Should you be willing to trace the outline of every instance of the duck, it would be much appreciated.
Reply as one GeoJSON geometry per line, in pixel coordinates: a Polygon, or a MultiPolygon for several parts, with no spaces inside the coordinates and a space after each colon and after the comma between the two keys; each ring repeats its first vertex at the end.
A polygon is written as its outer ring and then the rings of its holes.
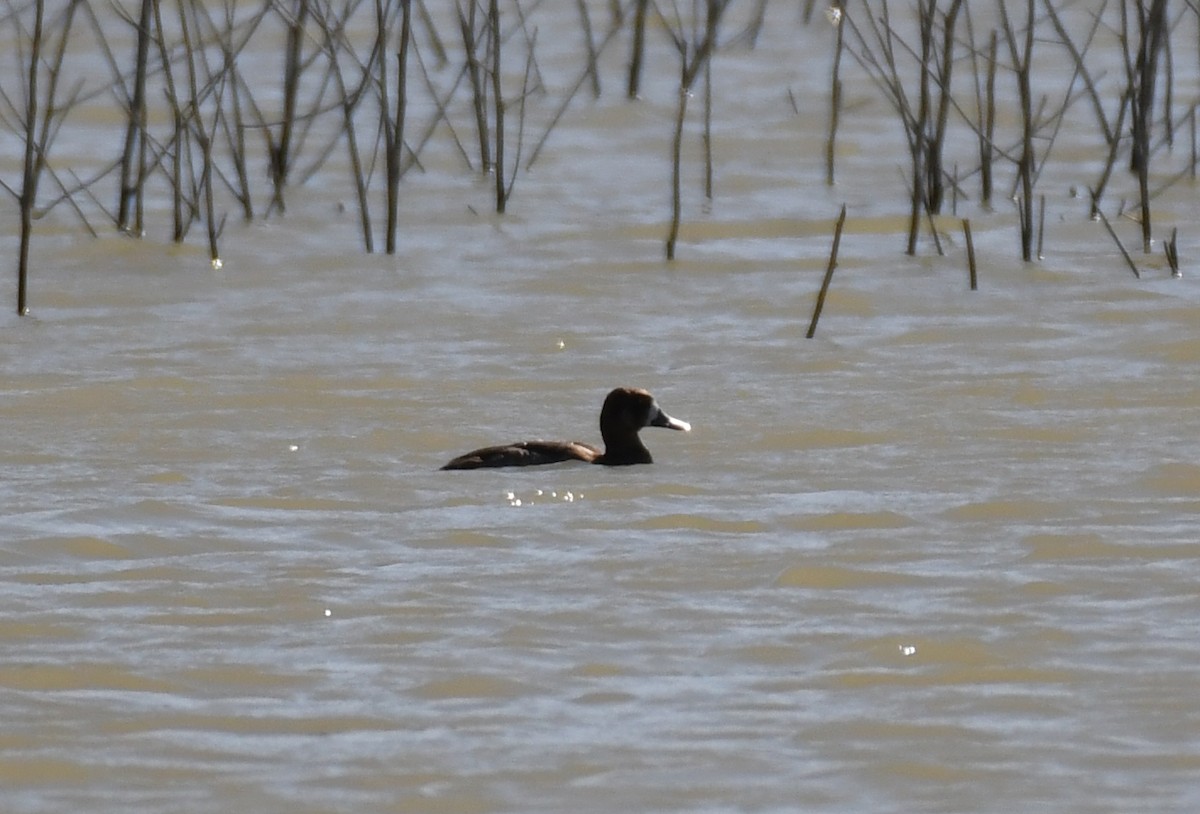
{"type": "Polygon", "coordinates": [[[653,458],[637,434],[645,427],[658,427],[687,432],[691,430],[690,423],[672,417],[664,412],[653,395],[642,388],[620,387],[609,392],[602,406],[599,422],[604,448],[577,441],[530,441],[481,448],[456,457],[443,466],[440,470],[456,470],[552,464],[575,460],[606,466],[621,466],[653,463],[653,458]]]}

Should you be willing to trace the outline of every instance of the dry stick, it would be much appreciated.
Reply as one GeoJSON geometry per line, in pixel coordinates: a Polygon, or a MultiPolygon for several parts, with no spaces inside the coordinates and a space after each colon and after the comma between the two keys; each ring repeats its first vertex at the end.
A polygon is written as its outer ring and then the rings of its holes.
{"type": "MultiPolygon", "coordinates": [[[[364,97],[357,94],[352,94],[346,84],[338,55],[338,49],[328,26],[323,25],[322,29],[325,36],[325,44],[342,100],[343,128],[346,138],[352,176],[355,186],[359,210],[359,216],[365,251],[369,254],[374,252],[373,233],[371,229],[369,195],[359,146],[354,114],[359,100],[364,97]]],[[[364,69],[364,76],[371,73],[379,49],[373,48],[367,65],[364,69]]]]}
{"type": "Polygon", "coordinates": [[[814,310],[806,336],[809,340],[814,337],[818,321],[821,315],[829,286],[836,266],[842,232],[846,216],[846,207],[844,203],[836,224],[832,246],[826,271],[818,295],[814,310]]]}
{"type": "Polygon", "coordinates": [[[507,196],[504,180],[504,123],[505,101],[502,95],[501,74],[501,43],[498,0],[489,0],[488,16],[489,38],[492,59],[491,74],[494,111],[495,155],[494,169],[496,197],[496,210],[498,214],[505,214],[507,196]]]}
{"type": "Polygon", "coordinates": [[[680,170],[682,147],[682,136],[687,104],[688,92],[685,86],[681,82],[674,126],[672,145],[672,220],[666,244],[666,257],[668,261],[674,260],[676,243],[678,235],[681,212],[680,170]]]}
{"type": "Polygon", "coordinates": [[[599,99],[601,95],[601,87],[597,59],[597,55],[593,40],[593,35],[591,23],[585,0],[576,0],[581,19],[582,29],[587,57],[587,69],[591,79],[592,89],[594,98],[599,99]]]}
{"type": "Polygon", "coordinates": [[[75,199],[75,195],[81,193],[87,197],[91,204],[102,212],[115,223],[115,213],[106,210],[104,206],[92,188],[100,180],[119,168],[119,159],[113,161],[107,166],[97,170],[91,179],[80,179],[73,169],[68,171],[75,184],[70,190],[65,186],[49,166],[44,168],[55,180],[62,192],[61,199],[66,201],[76,213],[91,238],[98,238],[99,234],[87,219],[79,203],[75,199]]]}
{"type": "MultiPolygon", "coordinates": [[[[183,109],[174,79],[169,51],[165,36],[160,3],[155,2],[153,7],[156,35],[155,40],[159,53],[166,90],[166,97],[172,113],[172,163],[171,172],[173,227],[173,241],[180,242],[184,239],[189,225],[185,222],[183,198],[184,191],[183,176],[183,162],[184,152],[189,142],[183,109]]],[[[143,186],[148,171],[145,160],[140,160],[139,188],[143,186]]],[[[146,140],[143,136],[141,149],[145,149],[146,140]]]]}
{"type": "Polygon", "coordinates": [[[433,20],[423,0],[416,0],[421,21],[427,33],[439,67],[444,66],[448,61],[446,47],[438,33],[433,20]]]}
{"type": "MultiPolygon", "coordinates": [[[[990,65],[986,75],[980,64],[980,52],[976,42],[972,15],[969,4],[965,10],[965,20],[968,49],[972,67],[973,87],[975,106],[975,117],[974,132],[977,138],[980,165],[981,186],[986,186],[987,197],[981,191],[981,202],[986,206],[989,202],[991,180],[990,175],[990,155],[992,148],[988,140],[987,131],[985,96],[980,80],[982,76],[989,75],[995,77],[990,65]]],[[[995,45],[995,30],[992,34],[992,44],[995,45]]]]}
{"type": "Polygon", "coordinates": [[[930,116],[930,62],[932,58],[932,30],[935,17],[935,0],[918,0],[918,19],[920,48],[918,69],[920,73],[917,110],[910,124],[909,144],[911,165],[911,185],[910,214],[906,253],[911,256],[916,254],[920,221],[929,210],[927,179],[928,138],[927,127],[930,116]]]}
{"type": "Polygon", "coordinates": [[[966,245],[969,275],[970,291],[977,291],[977,273],[976,260],[971,227],[969,219],[962,219],[962,226],[966,245]]]}
{"type": "Polygon", "coordinates": [[[308,0],[293,0],[292,10],[287,25],[283,79],[283,108],[277,139],[267,130],[270,138],[269,155],[269,169],[273,188],[268,213],[276,209],[282,214],[285,210],[284,191],[290,166],[291,150],[301,69],[305,22],[308,8],[308,0]]]}
{"type": "Polygon", "coordinates": [[[690,61],[687,58],[687,45],[685,37],[681,34],[677,42],[680,51],[682,71],[672,147],[672,219],[666,243],[666,256],[669,261],[674,259],[681,218],[681,169],[682,137],[688,98],[700,70],[705,67],[715,46],[719,19],[729,0],[707,0],[706,30],[690,61]]]}
{"type": "Polygon", "coordinates": [[[399,184],[407,101],[407,58],[411,33],[411,0],[401,0],[402,10],[400,40],[397,58],[397,80],[394,122],[390,132],[385,158],[386,190],[386,216],[385,249],[387,254],[394,255],[397,247],[399,184]]]}
{"type": "Polygon", "coordinates": [[[1017,79],[1022,121],[1022,148],[1018,163],[1018,176],[1021,188],[1018,204],[1020,212],[1021,251],[1024,262],[1031,262],[1033,258],[1033,189],[1032,176],[1034,165],[1034,119],[1030,78],[1035,19],[1035,0],[1028,0],[1023,45],[1019,47],[1015,30],[1008,16],[1006,0],[1002,0],[1000,7],[1004,31],[1017,79]]]}
{"type": "MultiPolygon", "coordinates": [[[[197,124],[201,142],[202,170],[201,186],[204,192],[204,205],[211,264],[214,271],[222,267],[219,248],[219,239],[223,232],[227,214],[223,212],[219,220],[216,216],[213,183],[214,171],[228,189],[234,189],[213,161],[214,135],[226,118],[224,96],[226,88],[237,81],[232,69],[233,61],[227,58],[223,47],[220,70],[214,75],[205,53],[204,42],[201,38],[199,54],[205,68],[206,82],[203,91],[194,94],[198,99],[200,95],[212,95],[214,106],[211,125],[205,126],[199,107],[199,102],[195,103],[197,124]]],[[[207,23],[209,34],[213,39],[223,40],[224,36],[215,26],[205,7],[200,4],[192,4],[191,10],[196,31],[200,33],[203,23],[207,23]]]]}
{"type": "Polygon", "coordinates": [[[1076,45],[1060,18],[1052,0],[1046,0],[1045,7],[1047,14],[1059,37],[1059,42],[1067,49],[1075,66],[1075,73],[1083,80],[1087,95],[1092,104],[1096,120],[1102,130],[1106,143],[1110,143],[1115,136],[1104,110],[1102,101],[1094,79],[1086,66],[1084,54],[1089,50],[1102,21],[1104,12],[1108,4],[1108,0],[1104,0],[1099,9],[1093,13],[1093,21],[1082,49],[1076,45]]]}
{"type": "Polygon", "coordinates": [[[1097,210],[1098,216],[1120,251],[1126,262],[1136,278],[1140,279],[1140,274],[1133,260],[1115,232],[1102,210],[1097,210]]]}
{"type": "MultiPolygon", "coordinates": [[[[196,66],[198,50],[194,47],[186,10],[181,5],[179,17],[183,46],[183,54],[187,71],[190,99],[188,105],[189,117],[200,148],[201,168],[200,190],[204,196],[209,239],[210,261],[215,270],[221,267],[217,238],[218,225],[215,220],[212,186],[212,160],[211,141],[201,111],[201,91],[198,80],[196,66]]],[[[219,111],[220,103],[219,97],[214,104],[219,111]]],[[[194,4],[191,11],[196,14],[194,4]]]]}
{"type": "Polygon", "coordinates": [[[980,144],[981,156],[981,200],[986,205],[990,205],[993,189],[993,167],[995,126],[997,121],[995,87],[997,71],[998,43],[998,33],[994,28],[991,32],[989,47],[988,68],[985,89],[986,104],[985,109],[983,137],[980,144]]]}
{"type": "Polygon", "coordinates": [[[830,95],[830,115],[829,128],[826,144],[826,184],[832,186],[835,182],[835,165],[836,143],[842,97],[842,84],[840,78],[840,65],[844,44],[844,29],[842,25],[842,0],[836,0],[831,6],[831,14],[836,30],[831,76],[830,95]]]}
{"type": "Polygon", "coordinates": [[[930,209],[928,198],[926,198],[925,207],[924,211],[929,228],[932,239],[933,238],[938,256],[945,256],[944,249],[938,231],[934,212],[930,209]]]}
{"type": "Polygon", "coordinates": [[[33,207],[35,202],[38,179],[36,149],[37,104],[38,100],[37,79],[40,62],[44,12],[44,0],[36,0],[34,7],[35,20],[32,33],[25,116],[25,144],[22,187],[20,198],[21,226],[18,267],[17,314],[21,316],[27,315],[27,287],[28,265],[32,235],[33,207]]]}
{"type": "Polygon", "coordinates": [[[141,184],[135,185],[133,179],[141,176],[141,170],[134,167],[135,151],[139,142],[144,143],[146,126],[146,97],[145,90],[150,39],[151,10],[156,4],[152,0],[142,0],[138,24],[133,93],[130,98],[122,156],[119,192],[117,228],[126,232],[133,231],[140,235],[142,230],[141,221],[131,225],[130,204],[134,196],[141,197],[141,184]]]}
{"type": "Polygon", "coordinates": [[[412,44],[414,56],[421,70],[424,84],[430,100],[436,109],[436,115],[431,117],[420,137],[416,141],[415,145],[409,144],[408,159],[401,171],[406,173],[410,167],[418,163],[419,155],[436,131],[440,123],[444,122],[458,152],[468,169],[473,167],[467,150],[448,112],[448,106],[451,100],[457,96],[458,89],[467,75],[468,67],[465,62],[461,66],[450,89],[440,98],[429,71],[421,54],[421,50],[414,39],[412,44]]]}
{"type": "Polygon", "coordinates": [[[1191,150],[1190,157],[1190,177],[1194,180],[1197,176],[1198,149],[1197,140],[1197,108],[1194,104],[1191,109],[1189,118],[1191,150]]]}
{"type": "MultiPolygon", "coordinates": [[[[747,41],[748,45],[751,49],[755,48],[762,29],[765,23],[765,17],[767,0],[758,0],[756,8],[751,14],[751,18],[743,35],[747,41]]],[[[839,3],[841,0],[834,0],[831,4],[831,8],[839,3]]]]}
{"type": "Polygon", "coordinates": [[[37,150],[35,174],[39,176],[46,167],[52,139],[57,132],[59,123],[78,100],[78,90],[62,103],[56,101],[58,95],[57,91],[72,28],[78,3],[73,2],[67,7],[65,15],[60,23],[61,33],[53,56],[47,64],[48,78],[45,94],[47,104],[44,107],[37,150]]]}
{"type": "Polygon", "coordinates": [[[1099,217],[1100,202],[1115,168],[1121,145],[1121,139],[1119,134],[1123,132],[1125,119],[1131,107],[1132,86],[1127,86],[1121,98],[1116,122],[1113,128],[1113,136],[1109,144],[1109,154],[1101,174],[1094,188],[1090,189],[1092,205],[1091,216],[1094,219],[1099,217]]]}
{"type": "MultiPolygon", "coordinates": [[[[252,17],[241,24],[240,42],[233,48],[233,34],[235,26],[233,3],[225,3],[227,20],[225,26],[230,44],[228,50],[228,69],[232,78],[230,85],[230,96],[233,109],[233,120],[230,124],[226,116],[226,136],[238,180],[236,196],[241,201],[243,219],[248,222],[254,218],[254,206],[248,169],[246,135],[248,128],[245,118],[245,102],[242,95],[244,91],[252,107],[253,97],[237,65],[237,57],[251,41],[251,36],[267,18],[272,6],[264,3],[252,17]]],[[[364,83],[368,80],[364,74],[364,83]]]]}
{"type": "Polygon", "coordinates": [[[962,5],[962,0],[952,0],[950,7],[943,15],[943,35],[941,61],[937,64],[938,70],[937,79],[939,98],[933,133],[928,145],[929,155],[926,164],[926,172],[929,189],[927,193],[928,207],[936,214],[940,214],[944,197],[943,155],[951,102],[951,84],[953,65],[954,36],[957,18],[962,5]]]}
{"type": "MultiPolygon", "coordinates": [[[[554,129],[562,118],[571,102],[575,97],[587,79],[586,69],[578,76],[568,92],[564,95],[563,100],[551,118],[542,135],[533,149],[525,167],[527,171],[534,165],[554,129]]],[[[597,49],[598,54],[603,53],[611,42],[615,41],[616,36],[622,29],[618,18],[610,28],[597,49]]]]}
{"type": "Polygon", "coordinates": [[[1176,226],[1172,231],[1170,239],[1164,243],[1164,252],[1170,269],[1174,278],[1178,278],[1182,276],[1179,265],[1177,245],[1177,234],[1178,230],[1176,226]]]}
{"type": "Polygon", "coordinates": [[[713,161],[712,138],[712,88],[711,59],[706,64],[704,72],[704,115],[702,141],[705,161],[704,182],[704,190],[706,199],[711,202],[713,198],[713,161]]]}
{"type": "Polygon", "coordinates": [[[524,146],[526,123],[526,104],[533,91],[535,81],[540,83],[541,79],[534,80],[535,75],[540,76],[536,61],[536,52],[537,28],[530,34],[523,14],[519,23],[526,41],[526,59],[521,91],[518,101],[517,130],[516,146],[511,164],[512,168],[505,189],[505,201],[511,198],[520,166],[521,158],[524,146]]]}
{"type": "Polygon", "coordinates": [[[1163,84],[1163,122],[1165,133],[1165,141],[1169,148],[1174,149],[1174,121],[1172,117],[1172,113],[1174,98],[1174,78],[1173,53],[1170,35],[1172,28],[1165,18],[1163,25],[1164,29],[1162,41],[1165,72],[1165,80],[1163,84]]]}
{"type": "Polygon", "coordinates": [[[1143,244],[1143,252],[1150,253],[1152,243],[1152,231],[1149,186],[1149,165],[1152,111],[1158,64],[1166,34],[1166,0],[1150,0],[1150,7],[1147,14],[1139,3],[1139,45],[1136,64],[1136,75],[1138,79],[1133,99],[1132,144],[1131,163],[1138,176],[1143,244]]]}
{"type": "Polygon", "coordinates": [[[231,126],[227,116],[223,118],[226,123],[226,138],[228,142],[238,183],[238,192],[234,194],[242,206],[243,221],[248,222],[253,221],[254,213],[246,157],[245,129],[239,90],[241,83],[236,64],[236,58],[233,47],[234,20],[232,5],[226,5],[225,14],[224,35],[219,38],[225,65],[223,70],[232,76],[229,86],[233,117],[231,126]]]}
{"type": "Polygon", "coordinates": [[[1039,198],[1039,221],[1037,237],[1037,249],[1036,256],[1039,261],[1044,259],[1044,255],[1043,251],[1044,245],[1046,202],[1045,194],[1041,194],[1039,198]]]}
{"type": "Polygon", "coordinates": [[[457,3],[460,31],[467,60],[467,69],[471,87],[473,107],[479,144],[480,172],[486,174],[492,167],[489,126],[486,105],[486,88],[482,78],[482,69],[478,54],[479,40],[477,30],[477,0],[467,0],[470,10],[465,14],[457,3]]]}
{"type": "Polygon", "coordinates": [[[635,100],[638,96],[641,74],[641,69],[644,57],[645,33],[645,22],[650,0],[638,0],[634,14],[630,66],[627,87],[627,97],[635,100]]]}

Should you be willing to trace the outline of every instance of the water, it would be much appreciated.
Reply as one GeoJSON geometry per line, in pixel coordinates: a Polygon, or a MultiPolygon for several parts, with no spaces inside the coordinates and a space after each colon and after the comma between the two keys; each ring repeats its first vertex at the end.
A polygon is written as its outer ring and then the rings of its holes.
{"type": "MultiPolygon", "coordinates": [[[[411,176],[398,257],[360,256],[353,217],[300,190],[286,219],[228,230],[224,269],[213,273],[199,247],[80,236],[48,223],[31,286],[33,315],[0,317],[0,408],[6,430],[0,479],[0,770],[5,811],[519,812],[538,811],[1189,811],[1200,802],[1200,711],[1195,651],[1200,495],[1200,288],[1138,253],[1144,279],[1136,281],[1066,187],[1048,184],[1051,238],[1045,262],[1024,266],[1006,213],[976,223],[982,290],[969,292],[959,246],[946,258],[901,256],[903,198],[878,194],[892,163],[849,165],[836,189],[822,186],[821,122],[796,119],[767,84],[729,103],[773,111],[757,128],[721,127],[717,201],[706,212],[693,198],[676,265],[661,262],[670,96],[628,105],[612,94],[567,121],[559,148],[519,181],[508,217],[485,216],[489,187],[449,173],[411,176]],[[644,432],[656,464],[626,469],[566,465],[529,471],[437,472],[449,457],[483,444],[541,436],[597,441],[596,415],[605,392],[620,384],[648,387],[693,433],[644,432]],[[839,268],[815,340],[803,339],[840,202],[851,203],[839,268]]],[[[1196,222],[1195,190],[1184,183],[1159,203],[1163,222],[1196,222]]],[[[764,50],[822,40],[787,17],[764,50]]],[[[751,74],[757,57],[738,54],[730,75],[751,74]]]]}

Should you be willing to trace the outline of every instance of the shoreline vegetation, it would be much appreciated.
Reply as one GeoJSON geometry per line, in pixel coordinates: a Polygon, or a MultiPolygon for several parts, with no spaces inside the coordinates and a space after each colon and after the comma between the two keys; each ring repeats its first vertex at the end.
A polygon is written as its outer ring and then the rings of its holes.
{"type": "MultiPolygon", "coordinates": [[[[1076,181],[1136,277],[1138,267],[1109,224],[1109,216],[1128,216],[1140,224],[1143,253],[1154,245],[1153,201],[1167,188],[1195,182],[1197,164],[1196,79],[1200,54],[1200,10],[1195,3],[1137,0],[1082,4],[1071,0],[837,0],[819,5],[813,0],[575,0],[576,64],[547,83],[538,22],[572,4],[548,0],[143,0],[2,0],[0,22],[5,64],[0,87],[0,187],[20,211],[16,312],[26,314],[36,221],[57,209],[90,236],[112,229],[139,238],[166,223],[176,243],[202,231],[214,269],[221,266],[221,239],[229,215],[247,222],[285,215],[290,194],[332,172],[351,177],[362,251],[397,253],[403,244],[398,213],[405,194],[403,180],[434,141],[451,142],[463,171],[492,179],[496,213],[507,211],[520,179],[554,143],[554,131],[581,95],[627,105],[641,95],[646,65],[669,59],[679,79],[671,141],[665,257],[674,260],[686,193],[681,177],[689,125],[701,129],[705,197],[713,198],[712,122],[722,115],[712,87],[726,53],[754,52],[769,16],[829,28],[828,53],[809,60],[829,72],[823,110],[825,179],[835,184],[839,159],[838,138],[855,120],[842,106],[845,78],[866,79],[904,130],[906,199],[895,202],[908,216],[904,252],[916,255],[924,238],[943,254],[942,234],[970,228],[957,212],[960,202],[1015,216],[1020,257],[1034,263],[1043,253],[1045,199],[1037,185],[1060,140],[1076,138],[1082,120],[1101,149],[1098,172],[1076,181]],[[58,154],[61,137],[88,128],[98,109],[120,122],[118,139],[97,139],[83,166],[58,154]],[[1133,174],[1139,191],[1133,204],[1109,199],[1110,182],[1118,171],[1133,174]],[[947,162],[967,146],[974,166],[947,162]]],[[[1162,242],[1171,271],[1178,277],[1177,234],[1162,242]]],[[[778,97],[800,116],[802,105],[782,78],[778,97]]]]}

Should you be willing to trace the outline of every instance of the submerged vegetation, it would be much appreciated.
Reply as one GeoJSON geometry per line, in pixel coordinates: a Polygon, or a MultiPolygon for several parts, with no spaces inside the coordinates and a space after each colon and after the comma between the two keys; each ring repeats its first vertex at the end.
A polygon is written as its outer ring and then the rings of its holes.
{"type": "MultiPolygon", "coordinates": [[[[1138,197],[1130,213],[1140,222],[1144,252],[1152,248],[1154,196],[1175,183],[1194,183],[1197,160],[1196,120],[1200,14],[1196,3],[1161,0],[976,0],[832,0],[830,4],[716,0],[423,0],[4,0],[0,10],[0,145],[0,183],[20,212],[17,311],[25,314],[36,220],[59,208],[91,235],[112,228],[139,238],[166,221],[173,241],[183,241],[200,226],[215,268],[228,214],[246,220],[284,215],[292,192],[334,172],[350,176],[362,249],[398,252],[404,179],[434,141],[452,144],[463,171],[491,178],[496,213],[507,211],[520,178],[553,143],[554,130],[581,93],[625,105],[640,95],[647,63],[670,59],[679,81],[672,135],[665,254],[674,258],[683,209],[682,150],[689,118],[702,117],[705,195],[712,198],[713,76],[727,53],[753,53],[770,13],[803,26],[829,25],[828,57],[808,56],[808,64],[828,66],[826,179],[836,182],[839,138],[854,122],[843,106],[846,79],[867,80],[894,112],[907,144],[906,171],[908,226],[904,251],[916,253],[923,233],[942,251],[940,233],[961,199],[1003,211],[996,198],[1013,202],[1021,257],[1030,262],[1040,255],[1043,207],[1036,187],[1059,142],[1083,125],[1099,133],[1104,153],[1092,177],[1078,179],[1100,220],[1113,174],[1126,169],[1137,178],[1138,197]],[[559,32],[568,13],[579,31],[571,75],[546,82],[540,22],[553,15],[559,32]],[[1190,78],[1182,91],[1175,84],[1181,66],[1190,78]],[[688,109],[697,94],[703,111],[688,109]],[[950,154],[973,158],[948,164],[950,154]],[[1191,144],[1175,150],[1181,133],[1191,144]]],[[[763,83],[780,82],[779,98],[802,108],[773,65],[762,68],[763,83]]],[[[1165,244],[1172,270],[1178,268],[1175,235],[1165,244]]]]}

